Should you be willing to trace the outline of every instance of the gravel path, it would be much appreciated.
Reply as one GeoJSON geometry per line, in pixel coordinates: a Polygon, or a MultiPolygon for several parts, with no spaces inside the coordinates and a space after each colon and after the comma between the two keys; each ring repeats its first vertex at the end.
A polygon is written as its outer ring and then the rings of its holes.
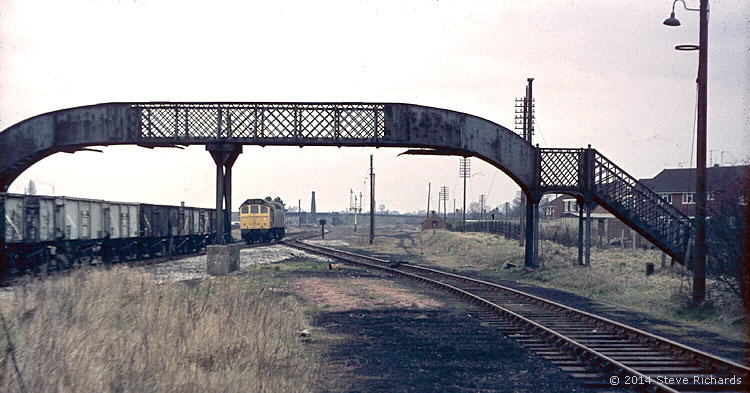
{"type": "Polygon", "coordinates": [[[484,325],[472,315],[474,309],[451,296],[409,280],[397,279],[382,273],[348,266],[344,271],[300,273],[290,290],[318,307],[313,318],[313,329],[308,341],[322,350],[329,366],[326,371],[339,385],[325,390],[333,393],[450,392],[491,392],[495,393],[526,392],[592,392],[553,364],[530,353],[491,327],[484,325]],[[384,298],[379,294],[397,291],[419,297],[422,301],[399,302],[390,297],[384,298]],[[325,289],[325,299],[308,296],[311,288],[301,289],[299,285],[325,289]]]}
{"type": "MultiPolygon", "coordinates": [[[[207,273],[207,263],[205,255],[201,255],[163,263],[149,265],[142,268],[146,271],[152,273],[157,281],[162,282],[202,279],[210,277],[207,273]]],[[[276,245],[249,248],[240,250],[240,269],[260,264],[265,264],[278,263],[291,258],[300,257],[304,257],[324,261],[328,261],[328,259],[285,246],[286,245],[276,245]]]]}

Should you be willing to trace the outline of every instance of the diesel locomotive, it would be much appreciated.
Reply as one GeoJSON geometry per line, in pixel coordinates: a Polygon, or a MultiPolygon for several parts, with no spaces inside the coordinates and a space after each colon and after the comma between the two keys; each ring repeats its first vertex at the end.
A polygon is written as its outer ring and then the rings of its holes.
{"type": "Polygon", "coordinates": [[[215,210],[184,206],[176,206],[118,202],[70,197],[0,193],[0,198],[4,198],[5,230],[5,249],[1,250],[5,255],[5,266],[0,266],[0,276],[15,273],[34,272],[63,269],[78,263],[109,263],[198,252],[216,238],[215,219],[215,210]]]}
{"type": "Polygon", "coordinates": [[[254,243],[267,243],[273,240],[281,240],[285,235],[285,217],[284,208],[282,204],[267,200],[261,199],[248,199],[240,205],[240,226],[242,239],[249,244],[254,243]]]}

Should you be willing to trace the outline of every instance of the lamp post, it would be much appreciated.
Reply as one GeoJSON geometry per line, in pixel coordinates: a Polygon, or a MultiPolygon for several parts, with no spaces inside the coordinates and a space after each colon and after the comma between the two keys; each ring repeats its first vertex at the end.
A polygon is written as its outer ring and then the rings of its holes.
{"type": "Polygon", "coordinates": [[[687,7],[684,0],[674,0],[671,15],[663,23],[668,26],[679,26],[680,22],[675,16],[674,8],[677,2],[681,2],[686,10],[699,12],[700,17],[699,34],[699,45],[679,45],[674,48],[678,50],[699,50],[697,86],[698,85],[697,137],[696,146],[697,150],[696,165],[696,188],[695,199],[696,203],[695,220],[696,227],[695,248],[695,263],[693,267],[693,280],[692,303],[699,306],[705,299],[706,259],[706,207],[707,203],[706,186],[707,171],[706,165],[707,93],[708,20],[709,5],[707,0],[700,0],[700,8],[696,9],[687,7]]]}

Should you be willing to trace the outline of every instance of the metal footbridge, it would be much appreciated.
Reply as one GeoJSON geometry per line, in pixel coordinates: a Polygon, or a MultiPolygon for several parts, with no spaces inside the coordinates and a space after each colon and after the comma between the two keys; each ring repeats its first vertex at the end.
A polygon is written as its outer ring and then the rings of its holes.
{"type": "MultiPolygon", "coordinates": [[[[689,218],[594,149],[537,148],[505,127],[473,115],[439,108],[397,103],[270,103],[236,102],[150,102],[145,103],[110,103],[70,108],[38,115],[15,124],[0,133],[0,192],[6,192],[11,183],[25,170],[38,161],[54,153],[84,150],[91,146],[132,145],[154,147],[205,145],[217,164],[217,212],[217,220],[224,220],[218,228],[228,226],[227,214],[231,205],[231,169],[243,145],[344,146],[400,147],[416,149],[425,154],[472,156],[482,159],[509,175],[521,188],[528,199],[526,237],[530,240],[538,229],[538,204],[545,193],[565,193],[575,196],[583,210],[590,211],[594,204],[599,204],[677,261],[684,261],[692,226],[689,218]]],[[[527,241],[527,265],[536,265],[537,251],[533,241],[527,241]]],[[[0,209],[0,219],[5,219],[4,211],[0,209]]]]}

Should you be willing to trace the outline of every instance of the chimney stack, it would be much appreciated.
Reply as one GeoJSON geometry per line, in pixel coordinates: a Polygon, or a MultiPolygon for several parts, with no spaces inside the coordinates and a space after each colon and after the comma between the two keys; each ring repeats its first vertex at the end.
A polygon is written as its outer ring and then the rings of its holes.
{"type": "Polygon", "coordinates": [[[312,191],[311,204],[311,219],[314,226],[317,222],[316,208],[315,191],[312,191]]]}

